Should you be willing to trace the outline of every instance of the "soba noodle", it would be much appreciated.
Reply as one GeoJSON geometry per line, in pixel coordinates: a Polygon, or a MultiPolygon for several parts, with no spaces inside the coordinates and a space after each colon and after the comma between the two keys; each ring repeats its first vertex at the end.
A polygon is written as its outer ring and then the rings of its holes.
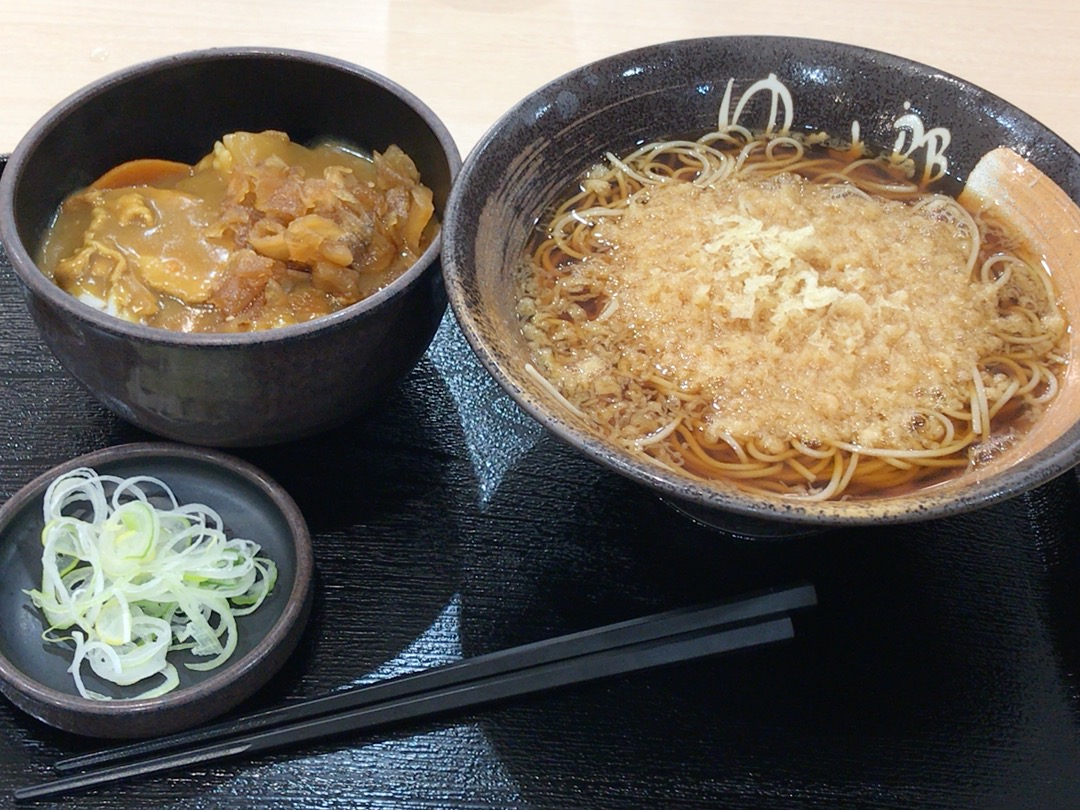
{"type": "MultiPolygon", "coordinates": [[[[785,134],[755,135],[731,125],[699,138],[646,144],[625,157],[609,154],[581,180],[580,190],[560,205],[521,276],[519,313],[532,356],[529,373],[573,415],[616,444],[699,479],[723,479],[738,488],[813,500],[882,495],[930,484],[998,455],[1043,410],[1056,391],[1066,329],[1048,274],[1002,223],[968,212],[953,197],[929,192],[889,159],[866,157],[859,146],[837,149],[785,134]],[[892,380],[894,399],[861,390],[866,384],[837,381],[824,366],[772,390],[763,382],[783,373],[784,357],[812,365],[831,366],[827,354],[817,361],[806,335],[821,335],[824,321],[846,322],[845,310],[875,299],[879,307],[918,311],[918,293],[888,288],[875,267],[844,265],[840,250],[824,250],[813,241],[828,226],[813,216],[805,222],[782,208],[793,200],[819,208],[850,203],[865,217],[896,216],[901,240],[920,243],[904,274],[926,273],[922,288],[958,300],[944,325],[971,341],[961,356],[898,355],[904,344],[937,345],[937,334],[902,336],[915,327],[905,321],[890,327],[899,335],[879,367],[904,369],[911,382],[892,380]],[[751,363],[723,366],[724,353],[739,355],[721,340],[759,340],[751,363]],[[680,274],[698,273],[703,250],[722,260],[713,277],[691,283],[680,274]],[[667,314],[651,312],[647,301],[671,295],[680,283],[683,307],[667,314]],[[688,345],[680,324],[718,338],[707,345],[688,345]],[[780,217],[771,221],[758,210],[769,194],[779,199],[780,217]],[[629,287],[653,273],[656,289],[645,295],[629,287]],[[847,415],[813,424],[807,415],[828,411],[847,415]],[[792,415],[789,421],[765,414],[777,402],[792,415]],[[755,250],[755,272],[734,262],[755,250]],[[848,406],[858,387],[868,405],[848,406]],[[947,276],[961,278],[964,289],[948,287],[947,276]],[[681,239],[683,227],[705,242],[681,239]]],[[[882,340],[860,322],[863,340],[845,344],[865,378],[872,346],[882,340]]],[[[883,244],[882,263],[894,260],[883,244]]]]}

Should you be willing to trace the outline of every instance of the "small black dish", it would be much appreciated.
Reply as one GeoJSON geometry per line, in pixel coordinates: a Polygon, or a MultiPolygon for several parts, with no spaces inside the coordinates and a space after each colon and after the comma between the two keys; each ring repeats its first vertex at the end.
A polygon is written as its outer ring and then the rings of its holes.
{"type": "MultiPolygon", "coordinates": [[[[0,691],[20,708],[49,725],[83,735],[112,738],[136,738],[173,732],[200,724],[231,709],[263,686],[291,654],[304,630],[312,602],[313,557],[307,524],[290,496],[263,473],[247,463],[215,451],[164,443],[135,443],[98,450],[63,463],[32,480],[0,508],[0,691]],[[255,540],[278,567],[278,580],[271,594],[255,613],[238,618],[238,645],[230,660],[215,670],[200,672],[177,666],[181,685],[163,696],[146,699],[89,700],[81,697],[69,672],[70,652],[42,641],[43,618],[23,591],[41,586],[42,495],[58,475],[82,466],[118,476],[151,475],[167,483],[181,503],[203,502],[219,512],[229,535],[255,540]]],[[[92,687],[117,699],[142,692],[147,685],[106,688],[104,682],[95,680],[92,687]]]]}

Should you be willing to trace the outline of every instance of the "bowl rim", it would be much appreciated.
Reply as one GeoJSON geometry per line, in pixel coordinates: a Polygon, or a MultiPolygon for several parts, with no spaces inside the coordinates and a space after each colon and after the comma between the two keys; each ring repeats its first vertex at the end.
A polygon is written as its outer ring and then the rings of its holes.
{"type": "Polygon", "coordinates": [[[1010,469],[1010,481],[1003,480],[1004,471],[975,478],[961,490],[940,491],[932,485],[916,491],[918,497],[894,497],[814,502],[755,496],[732,487],[715,485],[671,471],[656,462],[639,459],[604,442],[586,430],[566,420],[517,383],[518,378],[508,372],[478,326],[485,318],[473,311],[461,279],[465,274],[458,266],[472,261],[455,224],[463,215],[463,199],[484,170],[484,157],[505,134],[505,128],[524,121],[539,99],[588,74],[613,76],[613,68],[672,50],[736,44],[829,48],[881,68],[914,70],[932,80],[965,87],[1010,110],[1010,114],[1050,136],[1080,164],[1080,153],[1059,135],[1010,102],[969,81],[922,62],[868,47],[818,38],[776,35],[722,35],[680,39],[646,45],[609,55],[570,70],[529,92],[498,118],[478,140],[451,191],[446,208],[446,236],[442,264],[449,305],[467,341],[481,363],[512,400],[556,438],[596,462],[652,490],[677,507],[683,504],[697,521],[709,523],[708,512],[718,512],[717,527],[727,528],[724,514],[788,525],[797,533],[800,526],[820,528],[913,522],[965,513],[1020,495],[1070,470],[1080,462],[1080,425],[1073,426],[1036,457],[1022,459],[1010,469]]]}
{"type": "Polygon", "coordinates": [[[31,154],[67,113],[112,88],[133,79],[197,62],[273,59],[310,64],[354,75],[394,95],[422,119],[438,142],[447,164],[451,189],[463,165],[462,154],[447,126],[423,100],[397,82],[371,69],[334,56],[283,47],[253,46],[222,46],[179,52],[129,65],[106,74],[81,87],[57,103],[33,124],[9,155],[0,180],[0,240],[20,281],[35,295],[74,318],[90,322],[96,329],[137,342],[225,349],[254,344],[273,343],[292,338],[300,339],[341,328],[355,319],[385,307],[418,280],[441,255],[444,228],[443,224],[421,256],[401,275],[375,293],[347,307],[301,323],[247,332],[183,332],[133,323],[97,309],[62,291],[41,272],[18,234],[14,217],[14,189],[31,154]]]}
{"type": "MultiPolygon", "coordinates": [[[[296,561],[292,587],[282,612],[266,634],[244,656],[225,662],[218,671],[196,684],[177,688],[159,697],[103,701],[91,700],[46,686],[23,671],[0,652],[0,683],[34,705],[47,706],[50,716],[60,712],[74,718],[114,718],[127,715],[140,716],[164,709],[172,711],[206,699],[210,695],[225,691],[242,679],[248,677],[288,642],[294,630],[302,631],[313,600],[314,584],[314,561],[310,530],[299,508],[287,491],[260,469],[239,458],[213,449],[168,442],[133,442],[99,449],[62,462],[34,477],[0,507],[0,537],[5,532],[10,519],[28,504],[41,497],[49,483],[59,475],[74,469],[124,459],[184,459],[215,467],[254,486],[271,500],[287,523],[296,561]]],[[[242,691],[230,706],[249,696],[252,691],[242,691]]],[[[70,724],[62,727],[74,730],[70,724]]]]}

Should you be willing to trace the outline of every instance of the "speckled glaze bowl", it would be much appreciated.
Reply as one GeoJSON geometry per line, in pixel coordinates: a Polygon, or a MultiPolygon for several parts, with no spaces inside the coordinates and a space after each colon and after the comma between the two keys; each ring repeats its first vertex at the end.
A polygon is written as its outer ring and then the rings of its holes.
{"type": "MultiPolygon", "coordinates": [[[[511,109],[486,133],[470,156],[448,203],[443,257],[449,300],[463,330],[484,365],[519,405],[550,432],[593,459],[646,486],[691,516],[743,536],[768,537],[801,534],[833,526],[921,520],[970,510],[1020,493],[1063,473],[1080,459],[1080,363],[1071,363],[1053,406],[1026,438],[991,463],[955,479],[901,496],[818,503],[746,494],[723,484],[708,484],[674,473],[606,444],[565,413],[523,370],[529,357],[516,319],[512,274],[547,207],[570,190],[576,178],[608,150],[623,155],[642,142],[698,135],[716,128],[728,82],[734,83],[728,115],[754,130],[770,124],[770,102],[776,100],[775,124],[791,114],[791,129],[851,140],[855,131],[872,151],[908,155],[919,171],[946,169],[953,179],[1010,207],[1017,225],[1063,269],[1054,279],[1072,324],[1080,323],[1080,211],[1080,155],[1058,136],[1004,100],[934,68],[882,53],[826,41],[773,37],[722,37],[666,43],[614,56],[579,68],[530,94],[511,109]],[[790,92],[790,99],[760,94],[738,108],[743,92],[774,75],[790,92]]],[[[1069,339],[1072,356],[1077,358],[1080,340],[1074,327],[1069,339]]]]}
{"type": "Polygon", "coordinates": [[[166,734],[194,726],[225,713],[261,688],[288,659],[304,632],[313,599],[314,567],[309,529],[291,497],[262,471],[225,453],[170,443],[149,442],[114,446],[69,460],[33,479],[0,508],[0,691],[18,707],[49,725],[79,734],[102,738],[136,738],[166,734]],[[120,687],[96,677],[87,666],[82,669],[88,687],[113,698],[107,702],[82,698],[68,670],[73,651],[41,641],[44,621],[24,590],[41,587],[42,563],[43,496],[49,484],[61,474],[82,466],[120,477],[147,475],[159,478],[172,489],[180,503],[204,503],[220,513],[228,536],[252,539],[279,569],[274,589],[257,611],[237,619],[237,648],[223,666],[206,672],[184,668],[185,653],[170,652],[181,682],[172,692],[153,698],[132,698],[157,682],[120,687]]]}
{"type": "Polygon", "coordinates": [[[304,437],[343,422],[375,404],[408,372],[428,346],[446,306],[439,259],[442,238],[437,238],[409,271],[372,297],[330,315],[302,324],[246,334],[183,334],[124,322],[73,299],[45,277],[31,259],[62,198],[121,162],[139,157],[159,157],[192,162],[208,152],[214,141],[230,131],[279,129],[301,144],[322,137],[336,137],[374,151],[396,143],[417,163],[422,179],[434,192],[437,217],[442,217],[452,181],[461,165],[460,154],[444,125],[426,105],[403,88],[370,70],[321,55],[278,49],[237,48],[183,53],[122,70],[82,89],[49,111],[17,145],[0,180],[0,239],[25,289],[28,307],[47,344],[62,364],[109,408],[140,427],[165,437],[210,446],[266,445],[304,437]]]}

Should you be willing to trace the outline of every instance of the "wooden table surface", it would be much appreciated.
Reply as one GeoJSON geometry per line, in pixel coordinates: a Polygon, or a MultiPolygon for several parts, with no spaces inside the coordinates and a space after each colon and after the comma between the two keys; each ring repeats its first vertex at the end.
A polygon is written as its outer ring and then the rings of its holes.
{"type": "Polygon", "coordinates": [[[2,0],[5,46],[0,52],[0,153],[11,151],[34,121],[68,93],[105,74],[136,62],[184,50],[227,45],[282,46],[331,54],[386,74],[425,100],[446,123],[465,154],[501,113],[529,91],[579,65],[622,50],[679,38],[739,34],[778,34],[830,39],[879,49],[927,63],[975,83],[1019,106],[1075,145],[1080,145],[1080,4],[1072,0],[925,0],[872,4],[859,0],[830,0],[829,4],[789,0],[747,3],[704,4],[697,0],[650,2],[643,0],[312,0],[255,0],[128,3],[117,0],[2,0]]]}

